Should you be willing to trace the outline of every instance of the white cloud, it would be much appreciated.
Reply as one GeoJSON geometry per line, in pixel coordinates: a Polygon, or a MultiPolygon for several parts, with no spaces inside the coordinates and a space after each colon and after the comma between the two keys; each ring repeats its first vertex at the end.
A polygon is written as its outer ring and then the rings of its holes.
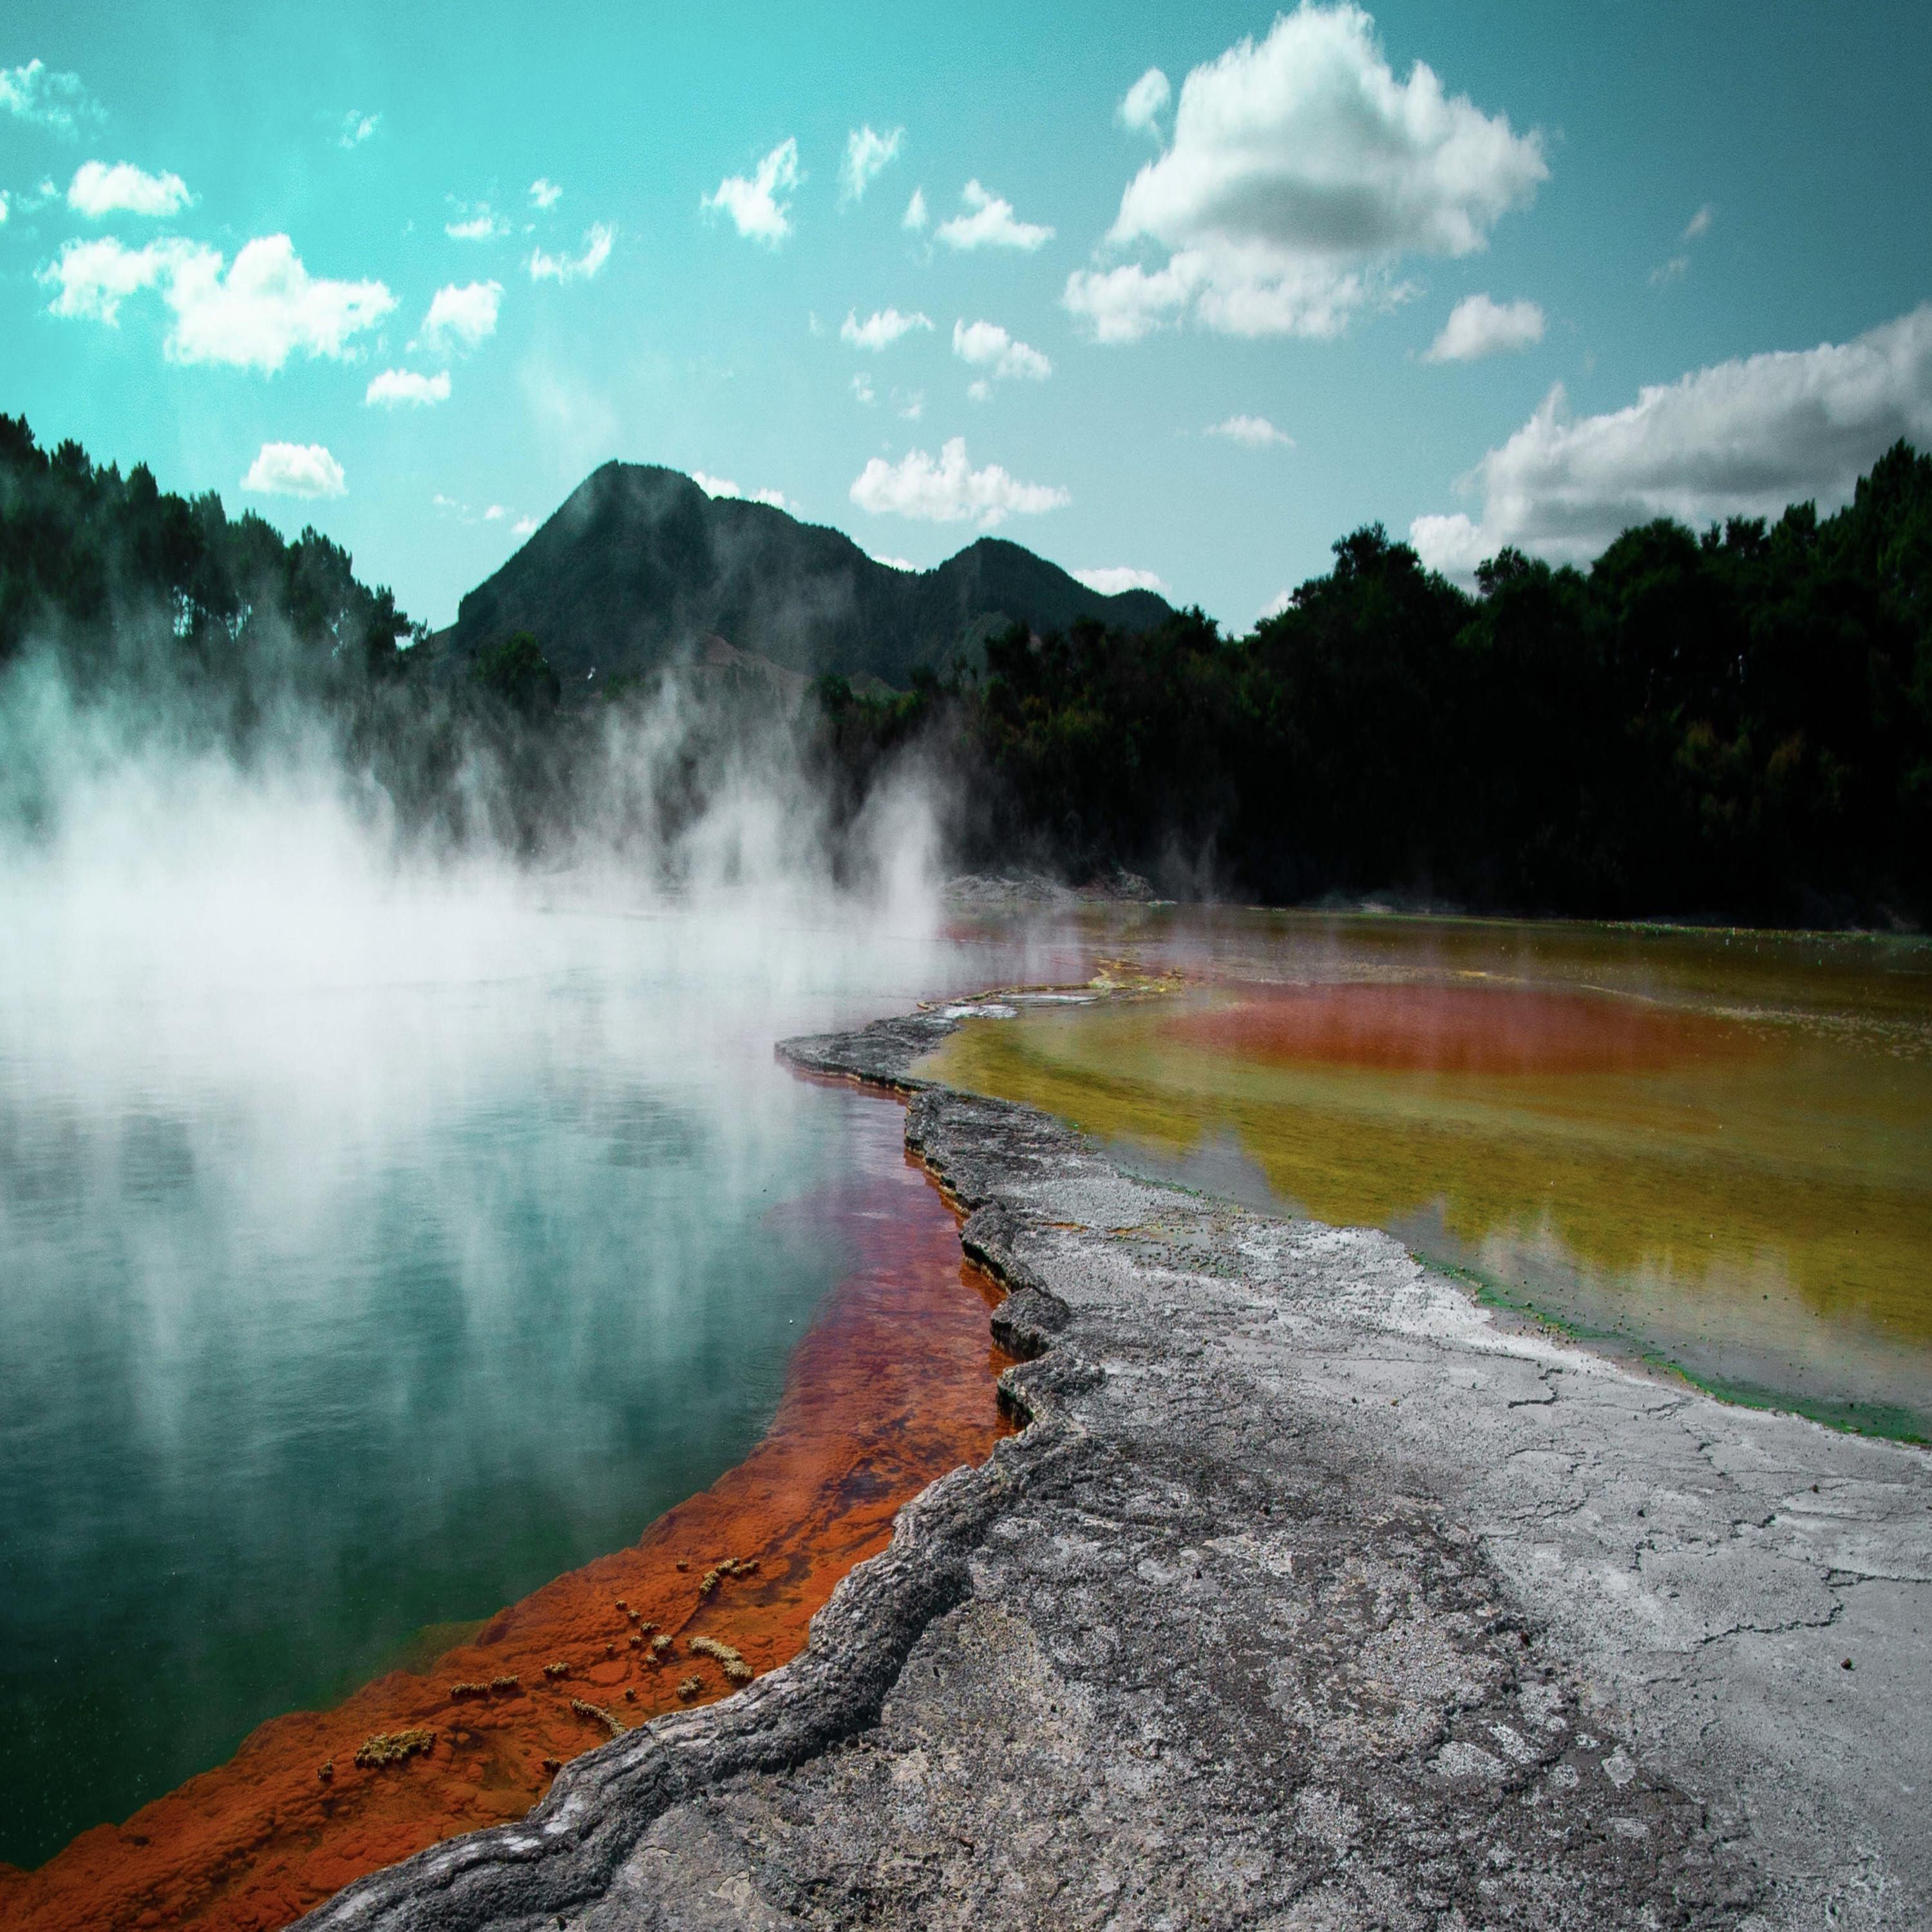
{"type": "MultiPolygon", "coordinates": [[[[925,399],[922,390],[908,392],[898,412],[900,419],[916,422],[922,418],[925,399]]],[[[898,400],[898,392],[895,392],[895,400],[898,400]]]]}
{"type": "Polygon", "coordinates": [[[1064,506],[1072,500],[1063,488],[1019,482],[997,464],[974,470],[970,465],[963,437],[946,441],[937,461],[925,451],[913,449],[896,465],[875,456],[850,488],[850,501],[872,514],[892,514],[936,523],[976,520],[983,529],[994,527],[1010,514],[1036,514],[1064,506]]]}
{"type": "Polygon", "coordinates": [[[1649,279],[1654,286],[1664,286],[1687,274],[1690,266],[1690,246],[1709,231],[1714,219],[1714,206],[1706,202],[1692,216],[1677,239],[1680,252],[1652,270],[1649,279]]]}
{"type": "Polygon", "coordinates": [[[346,150],[352,150],[373,136],[378,129],[382,118],[380,114],[362,114],[352,109],[344,116],[338,136],[338,146],[346,150]]]}
{"type": "Polygon", "coordinates": [[[1166,595],[1168,586],[1158,574],[1150,571],[1124,566],[1081,568],[1071,572],[1076,579],[1091,590],[1108,597],[1132,590],[1148,590],[1166,595]]]}
{"type": "Polygon", "coordinates": [[[1294,601],[1294,592],[1289,590],[1285,589],[1280,592],[1265,604],[1257,614],[1257,622],[1282,615],[1290,608],[1294,601]]]}
{"type": "Polygon", "coordinates": [[[1457,304],[1423,359],[1431,363],[1473,361],[1497,352],[1523,350],[1540,340],[1545,332],[1546,316],[1538,303],[1522,298],[1502,305],[1485,292],[1471,295],[1457,304]]]}
{"type": "Polygon", "coordinates": [[[1277,446],[1294,447],[1294,439],[1263,417],[1238,413],[1208,428],[1204,434],[1223,437],[1251,448],[1277,446]]]}
{"type": "Polygon", "coordinates": [[[904,314],[891,307],[873,313],[860,323],[854,310],[850,311],[840,330],[841,340],[850,345],[878,352],[914,329],[931,330],[934,326],[929,318],[922,313],[904,314]]]}
{"type": "Polygon", "coordinates": [[[1844,344],[1762,354],[1694,370],[1672,383],[1642,388],[1635,404],[1615,412],[1572,418],[1560,384],[1509,442],[1486,455],[1461,487],[1482,493],[1480,520],[1462,514],[1419,517],[1411,526],[1412,542],[1431,567],[1464,574],[1508,544],[1558,561],[1587,562],[1625,526],[1667,515],[1697,525],[1731,515],[1778,515],[1790,502],[1813,500],[1828,510],[1849,501],[1858,476],[1900,436],[1924,445],[1932,437],[1932,303],[1844,344]]]}
{"type": "Polygon", "coordinates": [[[49,70],[38,57],[20,66],[0,70],[0,111],[22,122],[71,138],[82,122],[96,122],[105,118],[98,104],[88,96],[76,74],[49,70]]]}
{"type": "Polygon", "coordinates": [[[554,280],[566,284],[595,278],[606,264],[613,250],[615,230],[605,224],[593,224],[584,236],[583,252],[577,257],[551,256],[540,248],[533,250],[526,266],[532,280],[554,280]]]}
{"type": "Polygon", "coordinates": [[[445,224],[446,234],[455,240],[484,242],[508,234],[511,225],[508,219],[494,211],[488,202],[469,203],[454,201],[458,216],[445,224]]]}
{"type": "Polygon", "coordinates": [[[1305,3],[1278,20],[1264,41],[1244,40],[1189,74],[1180,92],[1172,145],[1128,184],[1107,244],[1116,248],[1150,245],[1168,250],[1166,262],[1074,272],[1063,299],[1102,341],[1127,341],[1190,313],[1208,328],[1240,335],[1335,335],[1361,307],[1387,292],[1394,262],[1406,252],[1460,257],[1483,248],[1496,220],[1530,199],[1547,174],[1539,135],[1516,136],[1505,117],[1484,116],[1465,97],[1448,98],[1436,74],[1420,61],[1398,82],[1376,40],[1370,15],[1352,4],[1322,8],[1305,3]]]}
{"type": "Polygon", "coordinates": [[[122,302],[148,286],[159,289],[174,318],[164,348],[169,360],[186,364],[215,362],[274,373],[297,350],[311,358],[342,358],[351,352],[351,338],[378,322],[395,307],[394,298],[380,281],[346,282],[310,277],[285,235],[252,238],[227,268],[222,252],[204,244],[165,240],[133,251],[112,238],[68,244],[38,278],[56,292],[50,313],[116,324],[122,302]]]}
{"type": "Polygon", "coordinates": [[[916,188],[909,201],[902,221],[902,227],[908,232],[918,232],[925,230],[929,219],[927,206],[922,188],[916,188]]]}
{"type": "Polygon", "coordinates": [[[903,127],[893,129],[888,135],[879,135],[868,125],[849,133],[840,176],[842,202],[856,202],[861,200],[868,186],[898,154],[904,134],[903,127]]]}
{"type": "Polygon", "coordinates": [[[451,376],[446,370],[430,376],[406,370],[392,368],[381,372],[371,380],[365,392],[365,405],[380,405],[392,410],[402,405],[429,406],[448,400],[451,392],[451,376]]]}
{"type": "Polygon", "coordinates": [[[1158,134],[1158,119],[1172,100],[1172,86],[1166,74],[1158,67],[1150,67],[1130,88],[1118,106],[1117,118],[1121,124],[1137,132],[1158,134]]]}
{"type": "Polygon", "coordinates": [[[8,219],[10,212],[10,201],[7,191],[0,189],[0,226],[4,226],[8,219]]]}
{"type": "Polygon", "coordinates": [[[531,184],[528,194],[532,203],[540,210],[547,212],[553,208],[562,197],[563,191],[560,187],[544,177],[539,177],[531,184]]]}
{"type": "Polygon", "coordinates": [[[789,196],[802,182],[796,138],[788,137],[760,159],[752,177],[727,176],[714,194],[704,196],[700,206],[706,212],[722,210],[730,216],[740,236],[775,248],[792,232],[789,196]]]}
{"type": "Polygon", "coordinates": [[[254,494],[310,498],[340,498],[347,493],[343,468],[325,446],[319,444],[301,445],[284,442],[265,442],[242,481],[242,488],[254,494]]]}
{"type": "Polygon", "coordinates": [[[105,238],[94,241],[68,242],[56,260],[38,272],[40,282],[56,291],[48,312],[56,316],[95,320],[111,326],[118,326],[120,304],[135,292],[154,285],[166,272],[169,262],[188,244],[154,242],[139,250],[130,250],[116,238],[105,238]]]}
{"type": "Polygon", "coordinates": [[[868,375],[862,371],[852,376],[850,385],[851,393],[859,403],[868,406],[874,404],[876,398],[873,385],[868,375]]]}
{"type": "Polygon", "coordinates": [[[537,520],[534,517],[526,515],[518,518],[512,526],[512,535],[518,538],[524,538],[533,533],[538,526],[537,520]]]}
{"type": "Polygon", "coordinates": [[[868,553],[874,562],[891,568],[907,572],[918,573],[920,567],[910,560],[899,557],[868,553]]]}
{"type": "Polygon", "coordinates": [[[110,164],[89,160],[79,167],[66,193],[68,207],[94,220],[118,212],[157,218],[172,215],[190,204],[193,200],[182,177],[172,172],[151,176],[130,163],[110,164]]]}
{"type": "Polygon", "coordinates": [[[742,490],[734,481],[710,476],[698,470],[692,472],[692,479],[711,497],[752,501],[782,509],[791,508],[781,490],[769,488],[752,490],[742,490]]]}
{"type": "Polygon", "coordinates": [[[954,355],[972,366],[988,369],[994,379],[1044,380],[1052,374],[1052,363],[1044,354],[1011,337],[1003,326],[981,320],[969,324],[956,320],[952,338],[954,355]]]}
{"type": "Polygon", "coordinates": [[[446,285],[436,290],[422,326],[422,337],[430,346],[444,353],[474,350],[496,332],[503,291],[501,284],[494,280],[446,285]]]}
{"type": "Polygon", "coordinates": [[[483,521],[488,522],[503,520],[508,517],[508,513],[504,506],[494,504],[488,506],[483,513],[483,521]]]}
{"type": "Polygon", "coordinates": [[[1053,228],[1018,221],[1010,203],[992,194],[976,178],[968,182],[961,196],[966,212],[941,224],[935,232],[937,238],[956,250],[970,250],[988,246],[1012,248],[1031,252],[1054,236],[1053,228]]]}

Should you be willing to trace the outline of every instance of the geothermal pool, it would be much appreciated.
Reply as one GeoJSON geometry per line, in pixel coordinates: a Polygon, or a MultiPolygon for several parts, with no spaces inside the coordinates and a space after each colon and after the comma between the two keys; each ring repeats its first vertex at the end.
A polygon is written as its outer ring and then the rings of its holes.
{"type": "Polygon", "coordinates": [[[1130,1165],[1276,1210],[1388,1228],[1423,1256],[1459,1270],[1485,1298],[1540,1316],[1628,1358],[1682,1372],[1726,1397],[1796,1408],[1839,1426],[1920,1440],[1932,1438],[1932,949],[1924,940],[1316,914],[1172,910],[1114,917],[1094,938],[1143,970],[1178,973],[1175,992],[1124,1004],[1040,1010],[956,1034],[924,1069],[961,1085],[1048,1108],[1111,1142],[1130,1165]]]}
{"type": "MultiPolygon", "coordinates": [[[[557,1758],[598,1741],[556,1706],[467,1731],[410,1784],[415,1809],[314,1834],[357,1792],[316,1774],[366,1732],[448,1719],[440,1682],[378,1674],[439,1659],[462,1676],[568,1633],[576,1688],[636,1719],[671,1694],[639,1672],[614,1604],[691,1595],[670,1556],[711,1563],[754,1522],[774,1559],[718,1628],[762,1670],[780,1659],[838,1569],[889,1520],[891,1497],[993,1429],[983,1310],[930,1188],[903,1164],[892,1103],[790,1077],[771,1058],[776,1040],[992,984],[1173,974],[1164,994],[968,1024],[931,1070],[1070,1115],[1140,1168],[1274,1209],[1387,1227],[1479,1292],[1740,1399],[1796,1406],[1840,1425],[1923,1438],[1932,1422],[1932,952],[1915,942],[1126,907],[960,920],[950,932],[770,893],[633,904],[520,878],[311,903],[298,879],[272,898],[257,874],[236,904],[130,901],[104,922],[58,904],[0,933],[0,1861],[29,1867],[229,1758],[256,1726],[280,1717],[217,1786],[191,1786],[154,1827],[172,1840],[209,1817],[246,1839],[258,1774],[281,1840],[223,1909],[237,1924],[284,1918],[375,1862],[527,1807],[557,1758]],[[945,1417],[934,1389],[971,1388],[945,1417]]],[[[76,1845],[26,1899],[52,1925],[155,1892],[145,1832],[76,1845]]],[[[212,1837],[171,1897],[238,1865],[212,1837]]]]}
{"type": "MultiPolygon", "coordinates": [[[[772,1062],[773,1041],[997,976],[985,949],[866,928],[847,914],[755,904],[586,912],[518,885],[336,907],[293,943],[300,889],[274,913],[281,931],[206,908],[159,946],[50,913],[46,928],[0,944],[0,1861],[29,1866],[224,1759],[276,1713],[331,1704],[382,1670],[434,1657],[548,1580],[634,1541],[648,1522],[744,1459],[771,1421],[794,1349],[918,1178],[902,1173],[896,1106],[795,1079],[772,1062]]],[[[985,1307],[959,1285],[949,1220],[945,1242],[983,1372],[985,1307]]]]}

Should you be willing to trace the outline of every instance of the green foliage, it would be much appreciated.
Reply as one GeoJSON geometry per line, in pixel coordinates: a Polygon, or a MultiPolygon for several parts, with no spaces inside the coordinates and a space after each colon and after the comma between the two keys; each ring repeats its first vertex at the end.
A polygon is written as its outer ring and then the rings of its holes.
{"type": "MultiPolygon", "coordinates": [[[[1739,519],[1700,535],[1665,520],[1625,531],[1586,574],[1504,551],[1482,567],[1474,597],[1424,569],[1413,550],[1370,526],[1336,543],[1334,565],[1244,639],[1227,640],[1197,610],[1133,636],[1083,623],[1044,638],[1016,628],[988,644],[983,681],[955,685],[918,728],[940,732],[979,808],[965,827],[972,861],[1026,856],[1078,876],[1118,864],[1275,902],[1393,890],[1488,907],[1615,915],[1660,913],[1828,920],[1932,908],[1932,461],[1901,443],[1885,455],[1834,518],[1796,505],[1774,526],[1739,519]]],[[[859,704],[840,680],[820,682],[829,742],[848,767],[873,765],[910,718],[859,704]]]]}
{"type": "Polygon", "coordinates": [[[561,700],[561,682],[543,653],[534,634],[520,630],[499,644],[478,652],[470,674],[476,682],[526,713],[554,709],[561,700]]]}
{"type": "Polygon", "coordinates": [[[310,529],[292,544],[253,514],[231,522],[215,493],[192,500],[160,492],[145,464],[122,477],[117,466],[96,467],[75,442],[42,452],[23,419],[0,416],[0,664],[40,634],[80,657],[158,650],[180,674],[236,672],[272,658],[280,674],[296,668],[326,679],[392,676],[399,667],[398,642],[410,629],[388,590],[370,590],[356,578],[350,554],[310,529]]]}

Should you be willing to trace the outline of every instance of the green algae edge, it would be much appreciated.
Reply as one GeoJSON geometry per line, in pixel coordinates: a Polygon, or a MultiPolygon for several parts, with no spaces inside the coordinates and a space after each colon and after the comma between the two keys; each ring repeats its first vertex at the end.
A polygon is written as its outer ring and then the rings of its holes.
{"type": "Polygon", "coordinates": [[[1456,1282],[1480,1306],[1510,1316],[1565,1341],[1678,1382],[1728,1405],[1768,1412],[1793,1414],[1843,1432],[1922,1447],[1932,1446],[1922,1420],[1912,1411],[1896,1405],[1838,1402],[1798,1396],[1789,1391],[1695,1371],[1657,1349],[1640,1344],[1624,1331],[1594,1328],[1561,1316],[1509,1289],[1479,1270],[1434,1258],[1424,1252],[1408,1250],[1418,1264],[1456,1282]]]}

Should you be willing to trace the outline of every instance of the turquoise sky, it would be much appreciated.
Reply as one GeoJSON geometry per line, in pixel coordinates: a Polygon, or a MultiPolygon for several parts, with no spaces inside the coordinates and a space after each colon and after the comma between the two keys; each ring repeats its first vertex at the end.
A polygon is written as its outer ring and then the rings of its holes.
{"type": "Polygon", "coordinates": [[[677,6],[110,6],[14,0],[0,20],[0,407],[180,488],[334,536],[415,614],[436,624],[602,459],[659,461],[783,500],[882,556],[928,566],[992,527],[1076,570],[1139,571],[1241,629],[1354,524],[1378,519],[1460,571],[1504,542],[1582,558],[1635,514],[1708,516],[1842,496],[1859,468],[1901,434],[1932,447],[1932,10],[1923,6],[1384,4],[1368,13],[1231,5],[677,6]]]}

